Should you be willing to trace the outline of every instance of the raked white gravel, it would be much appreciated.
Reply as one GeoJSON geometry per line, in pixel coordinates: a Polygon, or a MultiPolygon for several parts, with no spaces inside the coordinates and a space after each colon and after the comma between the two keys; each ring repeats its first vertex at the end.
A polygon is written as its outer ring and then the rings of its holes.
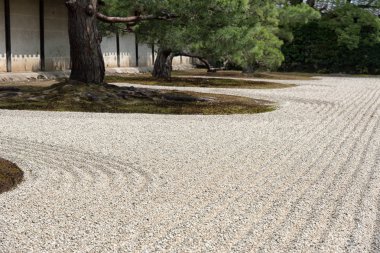
{"type": "Polygon", "coordinates": [[[186,90],[222,93],[274,100],[279,103],[279,109],[274,112],[252,115],[214,116],[195,116],[40,112],[0,110],[0,156],[17,163],[26,173],[25,181],[15,190],[0,195],[0,252],[268,252],[380,252],[380,78],[324,77],[314,81],[286,81],[300,85],[295,88],[272,90],[186,88],[186,90]]]}

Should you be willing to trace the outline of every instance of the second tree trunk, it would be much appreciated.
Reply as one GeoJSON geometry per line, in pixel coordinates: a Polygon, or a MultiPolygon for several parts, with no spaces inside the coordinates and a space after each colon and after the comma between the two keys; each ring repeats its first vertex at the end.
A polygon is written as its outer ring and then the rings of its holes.
{"type": "Polygon", "coordinates": [[[156,78],[169,79],[171,78],[172,66],[172,62],[174,55],[171,50],[161,50],[161,48],[158,52],[157,58],[154,64],[154,67],[152,75],[156,78]]]}
{"type": "Polygon", "coordinates": [[[97,28],[96,18],[97,0],[79,0],[75,1],[67,1],[66,3],[68,10],[69,28],[70,54],[72,63],[72,67],[70,79],[86,83],[93,83],[98,84],[103,83],[105,74],[105,68],[104,61],[100,45],[101,41],[101,37],[97,28]]]}

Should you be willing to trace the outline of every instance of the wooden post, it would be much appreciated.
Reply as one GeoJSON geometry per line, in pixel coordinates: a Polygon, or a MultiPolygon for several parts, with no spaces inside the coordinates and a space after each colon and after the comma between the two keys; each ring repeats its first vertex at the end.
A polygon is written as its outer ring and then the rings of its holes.
{"type": "Polygon", "coordinates": [[[120,67],[121,66],[120,61],[120,37],[119,30],[120,29],[116,28],[116,40],[117,56],[117,67],[120,67]]]}
{"type": "Polygon", "coordinates": [[[137,36],[135,33],[135,50],[136,56],[135,54],[136,60],[136,67],[139,67],[139,49],[137,36]]]}
{"type": "Polygon", "coordinates": [[[154,43],[152,43],[152,64],[154,67],[155,57],[155,50],[154,43]]]}
{"type": "Polygon", "coordinates": [[[10,14],[10,1],[8,0],[4,0],[4,8],[5,28],[5,32],[6,56],[6,64],[7,72],[11,72],[12,70],[12,64],[11,59],[12,61],[11,44],[11,33],[10,14]]]}
{"type": "Polygon", "coordinates": [[[45,17],[44,13],[45,11],[44,0],[40,0],[39,3],[39,12],[40,38],[40,67],[41,71],[45,71],[46,70],[45,61],[45,23],[44,19],[45,17]]]}

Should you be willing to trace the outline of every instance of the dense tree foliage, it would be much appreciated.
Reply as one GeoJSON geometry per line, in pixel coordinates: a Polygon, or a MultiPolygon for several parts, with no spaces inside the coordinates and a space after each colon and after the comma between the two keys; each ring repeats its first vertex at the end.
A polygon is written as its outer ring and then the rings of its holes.
{"type": "Polygon", "coordinates": [[[278,34],[279,38],[287,42],[293,41],[294,37],[293,31],[302,26],[307,24],[312,21],[319,20],[321,16],[320,12],[306,4],[302,4],[291,5],[287,5],[279,9],[280,14],[279,17],[279,28],[278,34]]]}
{"type": "Polygon", "coordinates": [[[133,10],[142,13],[159,13],[164,10],[168,12],[175,13],[177,17],[169,22],[152,22],[139,24],[134,30],[141,42],[154,43],[158,46],[159,50],[153,74],[157,77],[170,77],[171,61],[174,56],[184,55],[200,59],[207,67],[212,68],[208,62],[217,67],[231,63],[238,65],[247,70],[262,68],[270,69],[278,67],[284,59],[280,49],[283,41],[277,36],[279,20],[279,9],[275,1],[267,0],[212,0],[206,1],[202,0],[184,1],[173,0],[153,1],[144,0],[132,1],[114,1],[113,7],[108,10],[122,16],[133,10]]]}
{"type": "Polygon", "coordinates": [[[71,55],[73,66],[71,79],[86,82],[102,83],[104,76],[104,64],[100,47],[101,38],[97,28],[114,32],[135,32],[139,42],[157,45],[158,53],[154,68],[153,75],[158,78],[170,78],[173,57],[182,55],[196,58],[208,68],[232,66],[248,71],[275,69],[281,65],[283,70],[300,70],[330,72],[375,73],[380,72],[379,47],[380,43],[379,0],[221,0],[106,0],[65,0],[69,12],[71,55]],[[98,20],[108,25],[99,26],[98,20]]]}
{"type": "Polygon", "coordinates": [[[370,11],[354,4],[344,4],[324,14],[321,19],[299,26],[294,29],[294,40],[286,43],[283,47],[283,52],[285,56],[285,61],[282,67],[285,70],[290,71],[333,72],[356,73],[363,73],[380,74],[380,19],[370,11]]]}

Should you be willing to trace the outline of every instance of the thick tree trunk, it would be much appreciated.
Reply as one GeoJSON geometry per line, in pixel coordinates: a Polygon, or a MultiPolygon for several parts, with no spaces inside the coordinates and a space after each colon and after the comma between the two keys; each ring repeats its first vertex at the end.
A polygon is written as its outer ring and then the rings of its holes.
{"type": "Polygon", "coordinates": [[[66,5],[68,9],[69,29],[70,52],[72,64],[72,67],[70,79],[86,83],[93,83],[98,84],[103,83],[105,74],[105,67],[100,45],[101,41],[101,37],[97,28],[96,20],[97,4],[98,0],[67,0],[66,5]]]}
{"type": "Polygon", "coordinates": [[[256,64],[249,65],[245,67],[244,67],[242,72],[245,73],[252,73],[256,72],[259,68],[259,64],[256,63],[256,64]]]}
{"type": "Polygon", "coordinates": [[[164,49],[160,49],[158,52],[157,58],[154,65],[153,74],[152,72],[153,77],[158,78],[169,79],[171,78],[172,66],[172,62],[174,55],[172,51],[170,50],[164,49]]]}

